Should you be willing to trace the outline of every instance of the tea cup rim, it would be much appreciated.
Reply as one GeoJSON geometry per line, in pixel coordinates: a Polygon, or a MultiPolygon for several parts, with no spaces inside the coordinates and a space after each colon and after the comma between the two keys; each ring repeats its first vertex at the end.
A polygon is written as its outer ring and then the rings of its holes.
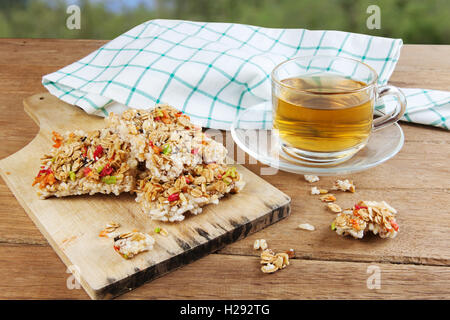
{"type": "Polygon", "coordinates": [[[365,90],[377,84],[378,78],[378,74],[375,69],[366,63],[356,59],[345,57],[326,55],[311,55],[307,56],[301,56],[288,59],[280,63],[274,67],[271,73],[271,80],[276,83],[283,87],[289,88],[289,89],[307,94],[314,94],[316,95],[324,92],[316,92],[309,89],[300,89],[296,87],[290,86],[283,83],[274,76],[275,72],[283,65],[290,62],[303,59],[304,60],[314,58],[335,58],[345,60],[353,61],[363,65],[367,67],[374,75],[374,77],[371,82],[360,88],[333,92],[327,92],[328,95],[333,94],[353,93],[365,90]]]}

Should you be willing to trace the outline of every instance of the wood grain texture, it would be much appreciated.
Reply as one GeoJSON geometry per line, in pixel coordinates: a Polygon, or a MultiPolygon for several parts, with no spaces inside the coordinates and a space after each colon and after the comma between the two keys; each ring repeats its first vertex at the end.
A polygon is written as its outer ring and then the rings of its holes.
{"type": "Polygon", "coordinates": [[[52,131],[63,132],[81,129],[86,131],[100,128],[104,125],[103,118],[88,115],[80,109],[72,107],[48,93],[32,95],[24,101],[26,112],[40,125],[40,131],[34,140],[20,151],[0,161],[0,174],[30,217],[67,266],[76,266],[79,273],[78,279],[91,297],[95,299],[103,299],[117,296],[200,258],[288,216],[290,199],[284,194],[242,166],[237,165],[237,169],[244,177],[246,185],[242,192],[232,196],[224,197],[217,206],[206,206],[201,214],[189,216],[181,223],[164,223],[153,221],[141,211],[132,194],[123,194],[119,196],[109,195],[81,196],[40,200],[31,184],[40,164],[40,157],[47,152],[51,144],[51,135],[52,131]],[[97,235],[111,220],[121,224],[120,232],[127,232],[135,229],[153,234],[157,242],[152,250],[141,254],[129,260],[125,260],[113,250],[113,239],[102,239],[97,235]],[[152,233],[156,227],[163,225],[168,232],[168,237],[152,233]]]}
{"type": "MultiPolygon", "coordinates": [[[[125,299],[186,298],[294,298],[450,298],[448,287],[450,245],[448,233],[450,206],[450,171],[448,167],[450,152],[450,136],[448,131],[426,126],[401,123],[405,136],[405,145],[398,155],[384,164],[371,170],[345,177],[354,180],[357,186],[356,195],[338,193],[338,204],[349,205],[355,199],[361,197],[387,200],[400,211],[398,218],[402,229],[397,239],[384,241],[372,238],[360,242],[350,239],[342,239],[324,228],[334,216],[323,209],[323,204],[308,194],[309,185],[299,176],[283,172],[262,178],[292,197],[292,213],[290,217],[253,235],[226,247],[217,254],[211,255],[166,276],[145,285],[121,297],[125,299]],[[266,238],[272,248],[279,249],[295,248],[296,253],[294,264],[273,277],[260,274],[252,242],[258,238],[266,238]],[[364,282],[351,281],[344,269],[361,270],[357,277],[367,279],[366,266],[374,261],[386,272],[390,285],[379,290],[368,291],[364,282]],[[297,223],[306,221],[313,224],[319,229],[311,233],[295,229],[297,223]],[[321,270],[320,278],[313,270],[321,270]],[[277,276],[286,280],[279,284],[277,276]]],[[[22,99],[44,90],[40,82],[43,74],[50,73],[86,55],[106,42],[102,41],[64,40],[0,39],[0,142],[0,159],[17,151],[30,142],[38,132],[38,128],[22,109],[22,99]]],[[[0,178],[0,251],[5,254],[0,254],[0,298],[88,298],[82,290],[68,290],[66,286],[66,269],[0,178]]],[[[450,90],[450,46],[404,45],[400,59],[390,83],[402,87],[450,90]]],[[[249,169],[258,175],[263,166],[259,164],[244,164],[249,169]]],[[[329,186],[333,178],[321,179],[318,185],[329,186]]]]}
{"type": "MultiPolygon", "coordinates": [[[[259,270],[260,266],[259,259],[252,256],[212,254],[179,269],[119,297],[119,299],[252,299],[447,299],[450,294],[450,267],[423,266],[382,263],[364,263],[293,259],[288,267],[274,274],[264,274],[259,270]],[[371,274],[369,266],[379,268],[381,278],[380,289],[368,289],[367,280],[371,274]]],[[[88,295],[81,289],[76,287],[70,274],[49,246],[15,245],[2,244],[0,248],[0,261],[3,273],[8,275],[0,284],[3,299],[89,299],[88,295]],[[21,266],[20,262],[30,258],[30,252],[34,252],[34,258],[21,266]],[[11,256],[16,260],[10,261],[11,256]]]]}

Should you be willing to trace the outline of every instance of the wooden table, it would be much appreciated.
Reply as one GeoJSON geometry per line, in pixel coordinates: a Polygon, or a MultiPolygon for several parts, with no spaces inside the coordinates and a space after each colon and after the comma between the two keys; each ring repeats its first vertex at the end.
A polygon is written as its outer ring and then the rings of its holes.
{"type": "MultiPolygon", "coordinates": [[[[385,200],[399,210],[398,221],[402,231],[395,240],[384,240],[371,237],[360,241],[336,236],[323,239],[323,232],[311,232],[295,229],[299,223],[308,222],[320,229],[328,228],[333,215],[325,210],[322,203],[310,195],[310,185],[304,181],[303,176],[282,172],[275,175],[262,177],[292,197],[292,213],[290,217],[264,230],[124,295],[120,299],[323,299],[351,299],[368,298],[383,299],[450,298],[450,135],[448,131],[418,125],[402,124],[406,139],[405,145],[398,155],[386,163],[369,171],[345,177],[355,180],[357,194],[339,193],[339,203],[349,207],[358,199],[385,200]],[[258,253],[252,247],[254,239],[265,238],[276,252],[294,247],[296,254],[289,267],[272,275],[261,274],[258,253]],[[381,273],[381,289],[368,289],[367,280],[373,271],[369,266],[376,266],[381,273]]],[[[38,126],[23,112],[22,100],[26,97],[45,90],[41,84],[41,77],[81,58],[102,45],[105,41],[78,40],[0,39],[0,158],[4,158],[26,145],[37,134],[38,126]]],[[[87,294],[81,289],[67,289],[70,274],[8,189],[3,180],[0,181],[0,298],[64,299],[68,298],[87,299],[87,294]]],[[[398,86],[450,90],[450,46],[405,45],[391,83],[398,86]]],[[[318,186],[331,186],[334,177],[321,178],[318,186]]],[[[248,168],[256,173],[260,172],[261,164],[249,164],[248,168]]]]}

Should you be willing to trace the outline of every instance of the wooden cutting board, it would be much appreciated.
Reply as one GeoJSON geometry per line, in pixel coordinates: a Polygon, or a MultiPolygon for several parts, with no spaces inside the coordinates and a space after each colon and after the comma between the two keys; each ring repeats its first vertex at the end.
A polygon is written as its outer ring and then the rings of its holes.
{"type": "Polygon", "coordinates": [[[124,194],[119,196],[109,195],[81,196],[40,200],[31,184],[40,164],[40,156],[47,151],[51,144],[52,131],[62,132],[77,129],[89,130],[103,127],[103,118],[88,115],[80,109],[69,105],[47,93],[32,96],[24,100],[25,110],[40,127],[39,133],[31,143],[16,153],[0,161],[0,174],[25,210],[57,253],[92,299],[107,299],[120,295],[162,275],[200,258],[290,215],[290,198],[286,195],[241,165],[237,165],[237,169],[242,173],[247,184],[241,193],[222,199],[218,205],[207,206],[201,214],[188,216],[183,222],[172,224],[153,221],[141,212],[132,195],[124,194]],[[113,250],[113,239],[99,237],[99,233],[111,220],[120,223],[121,227],[118,231],[130,231],[134,229],[152,234],[156,241],[153,251],[142,253],[129,260],[124,259],[113,250]],[[156,226],[165,228],[169,233],[166,237],[152,232],[156,226]]]}

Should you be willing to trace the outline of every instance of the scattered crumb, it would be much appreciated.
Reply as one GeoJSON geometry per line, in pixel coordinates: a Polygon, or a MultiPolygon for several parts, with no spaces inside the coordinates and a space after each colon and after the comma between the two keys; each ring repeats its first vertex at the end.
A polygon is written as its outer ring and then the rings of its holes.
{"type": "Polygon", "coordinates": [[[316,230],[314,229],[316,228],[312,225],[308,223],[302,223],[304,224],[299,224],[298,227],[300,229],[312,231],[316,230]]]}
{"type": "Polygon", "coordinates": [[[340,206],[334,203],[328,203],[327,206],[331,211],[335,213],[339,213],[343,211],[342,210],[340,206]]]}
{"type": "Polygon", "coordinates": [[[261,271],[264,273],[272,273],[278,270],[278,268],[274,265],[270,263],[269,263],[265,265],[264,264],[261,268],[261,271]]]}
{"type": "Polygon", "coordinates": [[[287,266],[289,265],[289,254],[287,253],[277,253],[275,254],[272,250],[269,249],[265,250],[261,253],[261,259],[260,263],[264,265],[260,268],[263,273],[272,273],[278,270],[283,269],[287,266]]]}
{"type": "Polygon", "coordinates": [[[332,194],[326,194],[320,197],[321,202],[322,201],[325,202],[332,202],[336,201],[336,197],[332,194]]]}
{"type": "Polygon", "coordinates": [[[323,194],[327,194],[328,192],[328,190],[324,189],[320,189],[314,186],[314,187],[311,188],[311,194],[314,195],[323,194]]]}
{"type": "Polygon", "coordinates": [[[155,227],[154,232],[161,235],[166,237],[167,235],[168,237],[168,233],[167,230],[161,227],[155,227]]]}
{"type": "Polygon", "coordinates": [[[320,190],[316,187],[315,186],[311,188],[311,193],[312,195],[316,195],[320,194],[320,190]]]}
{"type": "Polygon", "coordinates": [[[306,181],[311,183],[316,182],[320,180],[318,176],[312,175],[304,175],[304,177],[306,181]]]}
{"type": "Polygon", "coordinates": [[[120,227],[120,224],[115,222],[111,222],[106,225],[105,229],[102,230],[99,235],[101,237],[107,237],[112,238],[116,236],[118,234],[115,232],[114,231],[120,227]]]}
{"type": "Polygon", "coordinates": [[[266,250],[268,247],[267,241],[264,239],[258,239],[254,241],[253,248],[256,250],[262,249],[260,250],[266,250]]]}
{"type": "Polygon", "coordinates": [[[288,256],[289,258],[293,258],[295,256],[295,252],[294,249],[292,249],[292,248],[288,250],[284,253],[288,254],[288,256]]]}
{"type": "Polygon", "coordinates": [[[332,188],[332,190],[340,190],[346,192],[344,191],[349,191],[353,193],[357,190],[356,189],[353,183],[353,181],[349,181],[348,179],[344,180],[337,180],[336,179],[335,184],[332,188]]]}
{"type": "Polygon", "coordinates": [[[129,259],[138,254],[142,252],[147,251],[152,249],[155,241],[150,235],[144,233],[138,232],[130,232],[124,233],[114,238],[114,250],[120,254],[124,259],[129,259]]]}
{"type": "Polygon", "coordinates": [[[264,239],[260,239],[260,247],[262,250],[266,250],[268,247],[267,241],[264,239]]]}

